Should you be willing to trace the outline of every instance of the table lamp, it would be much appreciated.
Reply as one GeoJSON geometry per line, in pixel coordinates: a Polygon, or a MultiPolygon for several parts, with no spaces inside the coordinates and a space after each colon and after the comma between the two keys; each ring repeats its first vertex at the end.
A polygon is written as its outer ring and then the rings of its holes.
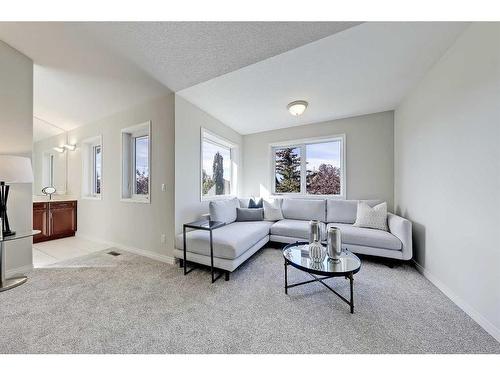
{"type": "Polygon", "coordinates": [[[33,183],[33,173],[30,158],[17,156],[0,155],[0,216],[2,223],[2,228],[3,236],[10,236],[16,233],[10,229],[7,213],[7,203],[10,186],[6,184],[29,183],[33,183]]]}

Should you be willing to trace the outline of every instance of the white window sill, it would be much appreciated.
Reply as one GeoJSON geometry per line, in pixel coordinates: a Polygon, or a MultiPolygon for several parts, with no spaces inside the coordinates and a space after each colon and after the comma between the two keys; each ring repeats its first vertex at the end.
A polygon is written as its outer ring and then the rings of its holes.
{"type": "Polygon", "coordinates": [[[205,196],[201,197],[201,201],[210,201],[223,200],[227,200],[232,199],[237,197],[234,195],[220,195],[218,196],[205,196]]]}
{"type": "Polygon", "coordinates": [[[273,193],[270,198],[290,198],[311,199],[327,199],[342,200],[346,200],[346,197],[343,195],[326,195],[312,194],[290,193],[273,193]]]}
{"type": "Polygon", "coordinates": [[[126,203],[137,203],[146,204],[150,204],[150,199],[140,198],[121,198],[120,201],[126,203]]]}
{"type": "Polygon", "coordinates": [[[101,196],[82,196],[81,199],[86,200],[95,200],[99,201],[103,199],[102,198],[101,196]]]}

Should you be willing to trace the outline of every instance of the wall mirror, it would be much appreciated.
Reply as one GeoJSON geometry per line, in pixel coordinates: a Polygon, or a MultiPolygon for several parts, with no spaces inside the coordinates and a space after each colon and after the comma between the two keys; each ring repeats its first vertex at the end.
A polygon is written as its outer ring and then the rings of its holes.
{"type": "Polygon", "coordinates": [[[66,131],[40,118],[34,117],[33,122],[33,172],[34,176],[33,191],[33,196],[45,196],[41,190],[47,187],[54,188],[55,192],[52,194],[59,195],[65,195],[67,192],[67,173],[68,163],[67,156],[68,152],[72,146],[68,145],[68,136],[66,131]]]}

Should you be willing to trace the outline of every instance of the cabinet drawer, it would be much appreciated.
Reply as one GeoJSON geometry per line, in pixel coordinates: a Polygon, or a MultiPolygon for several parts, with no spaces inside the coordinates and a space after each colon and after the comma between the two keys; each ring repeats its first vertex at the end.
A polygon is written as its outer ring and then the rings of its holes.
{"type": "Polygon", "coordinates": [[[48,203],[42,202],[35,202],[37,203],[33,203],[33,209],[39,211],[44,211],[48,209],[48,203]]]}
{"type": "Polygon", "coordinates": [[[75,207],[76,205],[76,201],[70,201],[66,202],[66,201],[64,202],[50,202],[50,209],[71,209],[75,207]]]}

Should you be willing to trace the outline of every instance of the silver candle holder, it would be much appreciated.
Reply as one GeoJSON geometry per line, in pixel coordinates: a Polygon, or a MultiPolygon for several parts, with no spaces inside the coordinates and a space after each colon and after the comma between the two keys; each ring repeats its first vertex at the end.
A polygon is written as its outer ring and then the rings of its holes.
{"type": "Polygon", "coordinates": [[[309,222],[309,244],[320,241],[320,225],[319,221],[315,220],[313,220],[309,222]]]}
{"type": "Polygon", "coordinates": [[[329,227],[327,234],[327,256],[331,259],[336,263],[340,262],[340,258],[342,250],[341,232],[339,228],[335,227],[329,227]]]}

